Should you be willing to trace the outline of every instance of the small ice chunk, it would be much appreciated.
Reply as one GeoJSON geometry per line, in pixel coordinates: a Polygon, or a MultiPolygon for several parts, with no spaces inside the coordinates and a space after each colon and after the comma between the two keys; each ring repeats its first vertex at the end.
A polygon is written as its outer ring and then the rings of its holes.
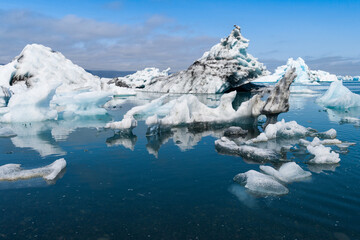
{"type": "Polygon", "coordinates": [[[260,169],[265,173],[276,178],[277,179],[283,182],[289,182],[298,181],[306,178],[310,176],[311,176],[311,172],[305,171],[298,165],[294,162],[289,162],[284,164],[277,170],[272,167],[268,166],[260,166],[260,169]]]}
{"type": "Polygon", "coordinates": [[[10,128],[6,127],[1,127],[0,130],[0,137],[14,137],[18,135],[10,128]]]}
{"type": "Polygon", "coordinates": [[[252,146],[246,145],[238,145],[233,141],[232,141],[225,137],[222,137],[222,138],[215,141],[215,146],[218,151],[238,155],[246,159],[249,159],[257,161],[274,161],[278,159],[279,158],[278,154],[274,151],[269,149],[264,149],[252,146]]]}
{"type": "Polygon", "coordinates": [[[283,195],[288,193],[289,192],[287,188],[272,177],[259,172],[252,170],[246,171],[248,172],[238,174],[234,177],[234,181],[244,185],[245,187],[251,191],[261,194],[270,195],[283,195]]]}
{"type": "Polygon", "coordinates": [[[314,144],[313,142],[318,140],[314,139],[312,143],[311,144],[307,146],[307,150],[312,154],[314,155],[314,158],[309,161],[310,163],[323,164],[330,164],[337,163],[340,161],[339,154],[333,151],[332,152],[330,147],[324,147],[326,146],[319,144],[318,146],[316,142],[314,144]]]}
{"type": "Polygon", "coordinates": [[[332,129],[329,130],[325,132],[321,133],[318,134],[319,137],[324,138],[331,139],[335,139],[337,135],[337,131],[336,130],[332,128],[332,129]]]}
{"type": "Polygon", "coordinates": [[[66,162],[64,158],[61,158],[48,165],[44,167],[26,170],[22,169],[20,164],[8,164],[1,166],[0,167],[0,181],[12,181],[31,178],[42,177],[46,180],[50,181],[55,179],[60,172],[66,167],[66,162]]]}
{"type": "Polygon", "coordinates": [[[288,139],[291,138],[300,138],[305,136],[309,133],[308,129],[300,125],[295,121],[286,122],[283,118],[281,121],[277,122],[274,124],[268,124],[265,129],[265,131],[255,138],[249,140],[247,143],[248,144],[260,142],[265,142],[271,139],[280,138],[288,139]]]}

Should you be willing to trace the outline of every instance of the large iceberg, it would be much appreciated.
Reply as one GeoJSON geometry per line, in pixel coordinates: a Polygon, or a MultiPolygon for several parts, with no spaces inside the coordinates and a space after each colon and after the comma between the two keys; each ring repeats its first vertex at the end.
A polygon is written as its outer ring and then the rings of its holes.
{"type": "Polygon", "coordinates": [[[322,105],[329,108],[347,109],[356,107],[360,107],[360,95],[356,94],[352,92],[346,87],[343,85],[342,81],[337,80],[332,83],[331,84],[329,88],[325,93],[325,94],[317,99],[317,102],[322,105]]]}
{"type": "Polygon", "coordinates": [[[269,74],[264,65],[251,55],[246,52],[250,41],[241,36],[240,27],[236,26],[228,37],[221,39],[221,42],[212,47],[209,51],[204,53],[202,57],[196,61],[186,70],[167,76],[161,76],[154,78],[145,86],[145,90],[153,92],[180,93],[222,93],[230,91],[240,87],[250,82],[260,76],[269,74]]]}
{"type": "Polygon", "coordinates": [[[82,68],[74,64],[63,56],[60,52],[56,52],[49,48],[38,44],[32,44],[26,46],[20,54],[14,60],[7,64],[0,67],[0,84],[2,91],[0,91],[0,121],[5,122],[26,122],[50,120],[57,119],[59,112],[71,112],[78,115],[87,114],[103,114],[107,112],[104,109],[100,110],[105,102],[111,99],[112,96],[122,91],[133,92],[133,90],[119,87],[107,83],[108,79],[102,79],[87,72],[82,68]]]}
{"type": "Polygon", "coordinates": [[[288,69],[295,68],[297,77],[295,78],[294,83],[299,84],[316,84],[319,82],[332,82],[337,80],[337,76],[324,71],[318,70],[310,70],[309,68],[303,59],[299,57],[298,59],[289,58],[286,65],[278,67],[272,75],[264,76],[260,77],[252,82],[254,83],[271,82],[276,82],[280,80],[284,76],[288,69]]]}

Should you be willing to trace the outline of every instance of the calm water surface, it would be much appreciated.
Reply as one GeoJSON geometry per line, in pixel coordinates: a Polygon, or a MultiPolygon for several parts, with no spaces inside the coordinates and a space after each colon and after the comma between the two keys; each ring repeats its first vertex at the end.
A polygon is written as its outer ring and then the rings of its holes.
{"type": "MultiPolygon", "coordinates": [[[[67,121],[11,125],[19,135],[14,138],[0,138],[1,165],[9,163],[20,163],[25,168],[42,167],[61,157],[67,160],[67,168],[55,183],[46,183],[42,178],[10,182],[0,182],[0,239],[344,239],[360,239],[360,124],[342,122],[343,114],[360,116],[359,111],[343,113],[327,111],[315,103],[316,96],[294,95],[290,98],[291,109],[288,113],[279,115],[287,121],[295,120],[301,125],[323,131],[334,128],[338,131],[338,139],[356,143],[340,155],[341,161],[338,165],[322,166],[308,166],[304,155],[289,154],[289,158],[297,163],[304,169],[312,172],[311,178],[305,181],[288,184],[289,194],[282,196],[256,196],[232,180],[235,175],[252,169],[259,170],[259,164],[235,156],[219,155],[215,149],[214,141],[221,136],[221,130],[193,132],[185,128],[173,129],[173,132],[157,137],[145,137],[146,127],[143,122],[133,131],[133,135],[125,136],[103,128],[104,124],[111,119],[119,119],[135,102],[129,102],[109,112],[111,116],[67,121]]],[[[212,106],[216,105],[219,97],[203,96],[202,100],[212,106]]],[[[360,93],[360,84],[351,82],[348,87],[354,92],[360,93]]],[[[322,94],[328,86],[313,87],[322,94]]],[[[238,102],[245,100],[247,95],[239,95],[238,102]]]]}

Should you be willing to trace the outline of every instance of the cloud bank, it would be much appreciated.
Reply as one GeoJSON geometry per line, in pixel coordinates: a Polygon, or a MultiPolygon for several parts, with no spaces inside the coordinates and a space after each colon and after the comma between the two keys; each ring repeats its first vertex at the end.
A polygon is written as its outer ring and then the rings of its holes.
{"type": "Polygon", "coordinates": [[[0,63],[6,63],[19,54],[26,44],[35,43],[43,44],[63,53],[67,57],[77,64],[87,69],[116,70],[135,70],[151,66],[162,68],[171,67],[173,71],[186,68],[196,59],[200,57],[205,50],[218,41],[217,39],[205,36],[195,36],[187,31],[186,27],[179,25],[172,19],[158,15],[154,15],[138,25],[118,24],[98,21],[73,15],[68,15],[61,18],[55,18],[33,12],[21,10],[12,10],[8,11],[0,10],[0,49],[1,53],[0,63]]]}

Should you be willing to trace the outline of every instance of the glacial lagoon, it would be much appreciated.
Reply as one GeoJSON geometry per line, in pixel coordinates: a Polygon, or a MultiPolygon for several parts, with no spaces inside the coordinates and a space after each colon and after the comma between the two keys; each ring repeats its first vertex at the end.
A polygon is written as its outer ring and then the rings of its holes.
{"type": "MultiPolygon", "coordinates": [[[[0,182],[1,199],[0,239],[236,239],[360,239],[360,154],[360,122],[353,119],[360,117],[360,108],[343,111],[325,109],[314,101],[325,92],[329,84],[309,87],[317,93],[307,94],[290,94],[290,112],[280,114],[279,120],[295,121],[299,124],[322,132],[334,128],[337,132],[337,139],[356,144],[345,148],[331,146],[340,156],[341,161],[337,164],[317,165],[308,163],[309,155],[296,150],[286,152],[286,159],[296,162],[302,168],[313,175],[300,181],[285,184],[289,193],[281,195],[265,195],[251,192],[242,185],[232,181],[235,175],[251,170],[259,171],[260,162],[241,157],[217,152],[214,142],[222,136],[224,130],[221,126],[205,130],[180,127],[156,136],[146,136],[147,127],[143,121],[128,135],[104,127],[107,122],[120,119],[134,105],[143,104],[157,97],[156,93],[117,98],[117,106],[108,110],[110,115],[75,119],[71,120],[48,121],[29,124],[8,124],[18,136],[0,139],[1,165],[12,163],[20,164],[26,170],[45,166],[60,158],[66,158],[67,166],[56,179],[49,181],[42,178],[0,182]]],[[[213,107],[219,103],[220,95],[198,95],[201,101],[213,107]]],[[[241,123],[237,124],[256,136],[264,123],[260,120],[256,126],[241,123]]],[[[353,93],[360,94],[360,83],[344,83],[353,93]]],[[[237,105],[250,98],[249,94],[239,93],[233,105],[237,105]]],[[[272,162],[265,165],[278,167],[281,163],[272,162]]],[[[268,144],[278,144],[274,141],[268,144]]]]}

